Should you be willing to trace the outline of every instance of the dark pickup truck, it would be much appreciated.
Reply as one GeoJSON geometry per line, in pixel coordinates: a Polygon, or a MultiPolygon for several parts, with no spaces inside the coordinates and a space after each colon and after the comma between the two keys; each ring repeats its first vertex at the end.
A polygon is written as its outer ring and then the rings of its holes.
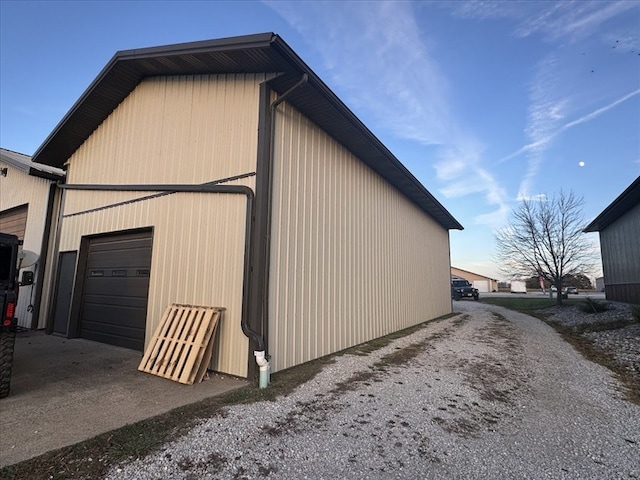
{"type": "Polygon", "coordinates": [[[18,292],[17,264],[18,260],[18,250],[20,242],[15,235],[0,233],[0,360],[0,398],[6,397],[9,393],[16,329],[16,323],[15,312],[17,304],[18,292]]]}
{"type": "Polygon", "coordinates": [[[451,297],[455,300],[459,300],[465,297],[472,297],[475,301],[479,300],[479,293],[478,289],[474,288],[466,279],[458,278],[452,278],[451,283],[451,297]]]}

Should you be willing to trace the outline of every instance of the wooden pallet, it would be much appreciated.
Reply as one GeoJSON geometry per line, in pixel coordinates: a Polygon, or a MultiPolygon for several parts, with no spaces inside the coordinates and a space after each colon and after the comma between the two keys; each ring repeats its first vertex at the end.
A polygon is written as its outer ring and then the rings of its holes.
{"type": "Polygon", "coordinates": [[[162,319],[151,340],[139,365],[138,370],[185,384],[191,384],[202,381],[211,360],[215,333],[220,316],[224,308],[172,304],[165,310],[162,319]]]}

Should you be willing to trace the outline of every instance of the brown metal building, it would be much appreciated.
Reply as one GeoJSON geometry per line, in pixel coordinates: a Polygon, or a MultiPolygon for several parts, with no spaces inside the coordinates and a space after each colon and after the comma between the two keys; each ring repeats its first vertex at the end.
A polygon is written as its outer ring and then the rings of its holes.
{"type": "Polygon", "coordinates": [[[612,300],[636,304],[640,304],[640,177],[639,177],[585,228],[584,232],[599,232],[606,298],[612,300]]]}
{"type": "Polygon", "coordinates": [[[277,34],[265,34],[118,52],[33,156],[37,162],[68,169],[50,268],[58,273],[43,301],[49,306],[49,329],[61,335],[85,337],[141,350],[153,333],[167,304],[175,303],[224,307],[211,368],[241,377],[250,376],[256,367],[252,352],[266,349],[275,372],[451,312],[448,230],[463,228],[446,210],[325,85],[277,34]]]}

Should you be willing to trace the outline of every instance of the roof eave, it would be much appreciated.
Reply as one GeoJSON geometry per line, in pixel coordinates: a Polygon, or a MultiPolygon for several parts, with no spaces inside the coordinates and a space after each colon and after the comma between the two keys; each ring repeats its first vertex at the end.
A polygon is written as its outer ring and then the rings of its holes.
{"type": "Polygon", "coordinates": [[[640,177],[639,175],[633,183],[626,189],[608,206],[582,231],[586,233],[602,231],[632,208],[640,203],[640,177]]]}
{"type": "Polygon", "coordinates": [[[52,181],[62,181],[66,178],[64,174],[58,174],[47,171],[41,170],[31,167],[28,172],[30,176],[46,179],[52,181]]]}
{"type": "MultiPolygon", "coordinates": [[[[362,140],[358,146],[347,137],[341,139],[339,131],[335,132],[337,139],[440,224],[443,228],[463,230],[462,226],[378,139],[279,36],[271,32],[253,35],[121,51],[116,53],[37,150],[33,156],[35,162],[60,168],[93,132],[117,107],[145,77],[160,75],[195,74],[207,72],[207,65],[212,69],[224,69],[229,61],[232,67],[245,72],[266,65],[268,69],[259,71],[267,73],[287,73],[301,75],[305,73],[309,76],[309,86],[314,89],[313,95],[320,95],[356,136],[362,140]]],[[[295,95],[288,99],[296,106],[295,95]]]]}
{"type": "Polygon", "coordinates": [[[41,164],[37,164],[27,155],[5,149],[0,149],[0,161],[5,163],[28,175],[55,181],[63,180],[65,176],[64,172],[60,171],[56,168],[41,164]]]}
{"type": "MultiPolygon", "coordinates": [[[[127,66],[127,62],[143,59],[162,57],[169,55],[182,55],[213,51],[217,49],[237,49],[251,47],[268,46],[273,40],[276,34],[270,33],[259,34],[195,42],[176,44],[165,46],[118,51],[105,66],[89,86],[78,99],[32,156],[34,162],[61,168],[65,160],[56,160],[48,151],[55,139],[73,117],[77,115],[79,110],[105,80],[117,65],[127,66]]],[[[142,72],[136,73],[134,68],[130,83],[122,86],[123,98],[118,102],[114,104],[112,109],[104,115],[103,122],[126,96],[148,75],[142,72]]]]}

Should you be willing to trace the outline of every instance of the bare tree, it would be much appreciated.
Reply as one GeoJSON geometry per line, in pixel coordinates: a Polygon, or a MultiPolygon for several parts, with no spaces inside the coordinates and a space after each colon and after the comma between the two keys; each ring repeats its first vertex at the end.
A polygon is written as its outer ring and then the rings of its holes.
{"type": "Polygon", "coordinates": [[[497,248],[496,258],[500,265],[501,272],[513,278],[527,278],[533,276],[541,276],[557,288],[557,303],[562,304],[562,291],[564,280],[568,277],[590,272],[595,266],[596,260],[591,243],[583,232],[585,222],[582,214],[583,198],[578,198],[571,192],[567,194],[561,191],[558,195],[537,200],[523,200],[520,206],[513,212],[510,224],[495,233],[497,248]]]}

